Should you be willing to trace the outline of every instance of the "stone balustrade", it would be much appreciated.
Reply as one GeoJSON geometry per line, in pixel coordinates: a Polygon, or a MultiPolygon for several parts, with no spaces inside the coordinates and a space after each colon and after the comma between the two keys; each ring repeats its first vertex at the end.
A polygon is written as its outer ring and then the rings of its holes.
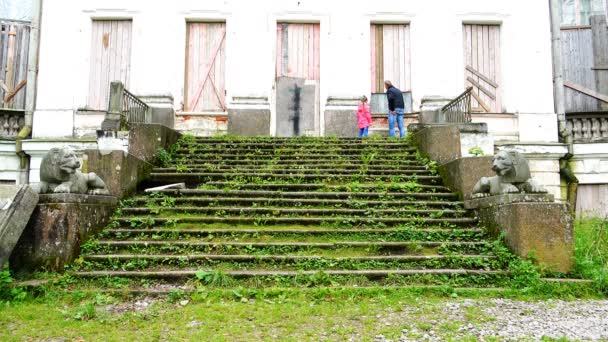
{"type": "Polygon", "coordinates": [[[0,139],[15,139],[22,128],[24,127],[25,123],[24,113],[21,111],[8,111],[0,110],[0,139]]]}
{"type": "Polygon", "coordinates": [[[608,115],[604,114],[568,114],[567,117],[568,128],[572,134],[575,142],[585,142],[608,141],[608,115]]]}

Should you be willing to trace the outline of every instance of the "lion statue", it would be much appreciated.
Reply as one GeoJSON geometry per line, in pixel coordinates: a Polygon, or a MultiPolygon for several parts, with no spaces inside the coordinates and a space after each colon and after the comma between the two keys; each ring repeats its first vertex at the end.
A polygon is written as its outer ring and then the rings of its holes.
{"type": "Polygon", "coordinates": [[[110,194],[103,180],[94,173],[88,173],[84,174],[78,170],[82,166],[74,151],[68,148],[53,148],[43,157],[40,168],[40,177],[41,181],[39,185],[38,192],[42,194],[51,193],[68,193],[98,195],[108,195],[110,194]]]}
{"type": "Polygon", "coordinates": [[[483,177],[478,181],[473,190],[473,197],[477,198],[512,193],[547,193],[547,190],[542,187],[537,181],[531,178],[528,161],[524,158],[522,154],[513,150],[504,150],[497,153],[493,158],[492,170],[498,175],[493,177],[483,177]]]}

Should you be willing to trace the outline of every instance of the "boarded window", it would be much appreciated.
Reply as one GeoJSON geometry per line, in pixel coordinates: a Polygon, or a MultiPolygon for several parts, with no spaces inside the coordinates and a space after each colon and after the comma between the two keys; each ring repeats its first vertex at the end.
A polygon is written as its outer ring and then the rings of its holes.
{"type": "Polygon", "coordinates": [[[410,52],[410,32],[409,25],[401,25],[373,24],[371,27],[371,62],[372,84],[372,93],[380,93],[384,92],[384,81],[389,80],[398,88],[403,91],[411,91],[410,52]]]}
{"type": "Polygon", "coordinates": [[[312,24],[280,23],[277,26],[277,77],[286,77],[301,78],[309,80],[320,80],[320,28],[319,24],[312,24]]]}
{"type": "Polygon", "coordinates": [[[463,28],[465,72],[465,88],[473,86],[473,93],[472,106],[474,111],[498,113],[502,112],[500,81],[500,26],[496,25],[467,25],[463,28]]]}
{"type": "Polygon", "coordinates": [[[25,109],[25,89],[27,74],[27,70],[29,39],[30,28],[27,24],[8,21],[0,21],[0,108],[25,109]]]}
{"type": "Polygon", "coordinates": [[[187,56],[184,110],[188,112],[222,112],[226,111],[225,98],[226,93],[225,82],[226,38],[226,23],[188,23],[187,36],[187,56]]]}
{"type": "Polygon", "coordinates": [[[606,15],[606,0],[562,0],[561,11],[562,23],[561,21],[562,26],[584,26],[590,24],[590,17],[593,15],[606,15]]]}
{"type": "Polygon", "coordinates": [[[608,184],[587,184],[583,185],[579,185],[577,192],[577,215],[584,218],[589,217],[595,217],[604,218],[608,217],[608,184]]]}
{"type": "Polygon", "coordinates": [[[88,105],[90,109],[97,110],[108,110],[109,92],[110,83],[114,81],[120,81],[128,87],[129,83],[132,33],[132,22],[129,20],[94,20],[92,23],[92,37],[90,67],[89,86],[88,105]]]}

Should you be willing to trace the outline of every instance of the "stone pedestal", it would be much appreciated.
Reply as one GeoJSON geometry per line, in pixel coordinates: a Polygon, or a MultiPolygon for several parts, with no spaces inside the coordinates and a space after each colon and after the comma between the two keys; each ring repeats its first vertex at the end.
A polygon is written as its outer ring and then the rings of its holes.
{"type": "Polygon", "coordinates": [[[348,98],[342,97],[329,97],[327,101],[324,114],[325,124],[325,136],[350,137],[358,137],[357,108],[360,98],[352,97],[348,98]]]}
{"type": "Polygon", "coordinates": [[[447,104],[453,99],[441,96],[424,96],[421,100],[421,108],[419,116],[419,122],[422,124],[438,124],[445,123],[445,118],[441,110],[447,104]]]}
{"type": "Polygon", "coordinates": [[[163,125],[169,128],[174,128],[175,124],[175,111],[173,107],[174,100],[172,95],[168,94],[161,94],[155,95],[151,94],[145,95],[138,94],[138,98],[144,102],[149,106],[149,110],[146,116],[146,123],[163,125]]]}
{"type": "Polygon", "coordinates": [[[572,269],[574,261],[574,244],[573,219],[567,204],[553,202],[553,196],[549,195],[510,194],[506,195],[488,197],[467,202],[467,207],[477,207],[478,216],[481,224],[490,230],[493,235],[497,236],[504,232],[507,245],[514,253],[521,257],[526,258],[533,255],[538,262],[552,271],[567,273],[572,269]]]}
{"type": "Polygon", "coordinates": [[[461,157],[461,148],[459,127],[456,125],[411,125],[407,128],[413,132],[413,140],[422,154],[436,162],[440,165],[454,160],[461,157]]]}
{"type": "Polygon", "coordinates": [[[471,199],[474,186],[481,177],[490,177],[496,175],[492,170],[492,156],[486,156],[484,157],[470,157],[460,158],[444,164],[439,167],[439,172],[446,186],[447,186],[452,190],[459,193],[462,199],[471,199]]]}
{"type": "Polygon", "coordinates": [[[120,150],[108,151],[88,150],[84,152],[87,157],[87,169],[83,172],[95,172],[105,183],[111,195],[119,198],[123,198],[132,194],[135,192],[139,183],[148,177],[153,168],[152,164],[140,159],[129,153],[120,150]]]}
{"type": "Polygon", "coordinates": [[[6,261],[7,261],[24,230],[32,213],[38,202],[38,195],[28,185],[18,186],[0,185],[0,269],[1,271],[6,261]]]}
{"type": "Polygon", "coordinates": [[[270,106],[266,97],[259,97],[253,96],[251,97],[233,97],[233,101],[228,110],[228,116],[227,133],[231,135],[248,136],[270,136],[271,116],[270,106]]]}
{"type": "Polygon", "coordinates": [[[70,262],[79,255],[81,245],[87,241],[91,236],[101,231],[108,223],[117,205],[117,198],[108,196],[97,196],[70,194],[52,194],[48,195],[40,195],[40,200],[33,213],[10,258],[10,267],[14,272],[27,273],[44,268],[51,271],[62,271],[65,265],[70,262]]]}

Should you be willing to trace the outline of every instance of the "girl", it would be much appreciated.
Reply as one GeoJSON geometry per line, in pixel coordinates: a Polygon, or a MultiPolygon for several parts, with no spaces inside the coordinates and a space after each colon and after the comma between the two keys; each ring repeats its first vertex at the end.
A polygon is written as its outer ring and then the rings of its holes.
{"type": "Polygon", "coordinates": [[[360,104],[358,105],[357,118],[359,130],[359,138],[366,138],[368,135],[369,126],[371,126],[372,120],[371,116],[370,107],[368,103],[367,105],[368,100],[366,96],[362,96],[360,104]]]}

